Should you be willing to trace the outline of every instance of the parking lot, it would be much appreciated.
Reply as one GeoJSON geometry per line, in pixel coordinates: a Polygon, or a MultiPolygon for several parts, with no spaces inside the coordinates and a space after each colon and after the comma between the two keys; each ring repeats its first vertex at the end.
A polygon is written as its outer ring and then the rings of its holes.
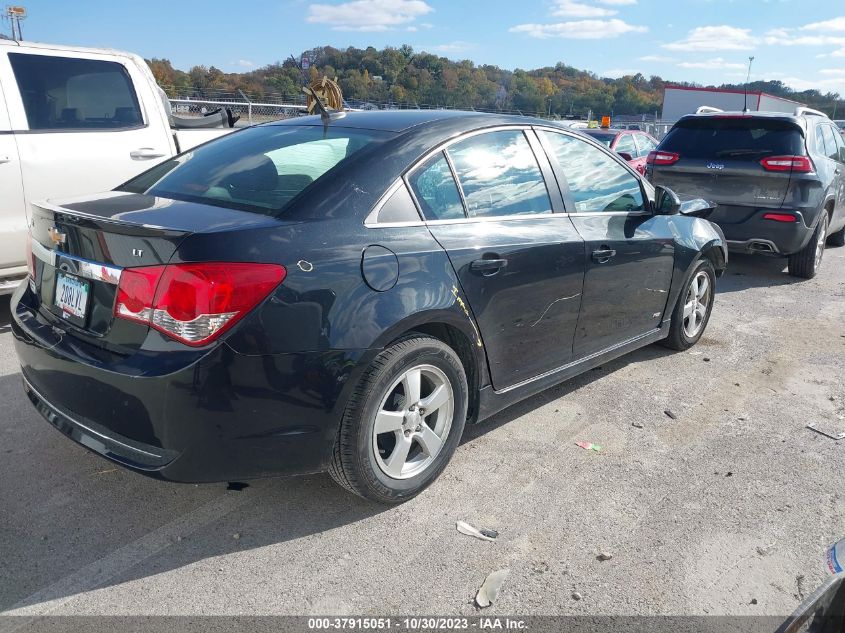
{"type": "Polygon", "coordinates": [[[735,256],[721,281],[711,324],[700,343],[684,354],[653,345],[516,405],[468,432],[450,467],[426,493],[399,508],[378,507],[342,491],[326,476],[256,481],[242,491],[228,491],[225,485],[181,485],[156,482],[117,467],[65,439],[38,416],[24,396],[12,343],[8,298],[0,298],[0,579],[0,612],[7,614],[476,614],[473,597],[488,573],[507,566],[512,571],[490,614],[787,614],[826,577],[824,549],[845,534],[842,465],[845,445],[804,428],[810,422],[845,427],[845,248],[829,249],[818,278],[800,282],[782,272],[783,260],[735,256]],[[497,542],[483,542],[457,533],[456,519],[499,530],[497,542]],[[585,451],[574,444],[580,440],[602,444],[602,452],[585,451]],[[599,551],[612,554],[611,560],[597,561],[599,551]]]}

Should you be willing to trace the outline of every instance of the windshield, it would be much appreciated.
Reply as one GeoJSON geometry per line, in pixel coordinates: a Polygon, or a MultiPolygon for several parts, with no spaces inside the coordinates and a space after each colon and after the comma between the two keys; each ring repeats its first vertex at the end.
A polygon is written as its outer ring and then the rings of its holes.
{"type": "Polygon", "coordinates": [[[198,202],[270,215],[280,212],[300,193],[324,175],[364,149],[384,141],[394,135],[386,132],[335,127],[326,130],[321,126],[258,126],[231,134],[159,165],[121,186],[120,190],[179,200],[198,202]]]}
{"type": "Polygon", "coordinates": [[[684,120],[677,123],[660,145],[660,151],[675,152],[686,158],[725,158],[758,161],[765,156],[792,155],[805,155],[803,137],[800,130],[795,124],[781,120],[766,120],[752,117],[728,118],[709,117],[684,120]]]}
{"type": "Polygon", "coordinates": [[[584,131],[584,133],[594,138],[594,139],[608,147],[612,144],[613,140],[616,138],[616,134],[612,133],[602,132],[588,131],[584,131]]]}

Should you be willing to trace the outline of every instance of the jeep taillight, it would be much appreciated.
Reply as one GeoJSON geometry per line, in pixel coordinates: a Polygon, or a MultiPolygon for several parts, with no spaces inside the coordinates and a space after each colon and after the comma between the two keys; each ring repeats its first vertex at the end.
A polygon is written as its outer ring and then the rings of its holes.
{"type": "Polygon", "coordinates": [[[788,156],[774,156],[763,158],[759,163],[768,171],[810,173],[814,170],[810,157],[790,155],[788,156]]]}
{"type": "Polygon", "coordinates": [[[681,157],[678,153],[662,151],[653,151],[648,154],[647,161],[648,164],[661,166],[672,165],[678,161],[681,157]]]}
{"type": "Polygon", "coordinates": [[[115,317],[145,324],[158,330],[170,337],[188,345],[197,346],[212,342],[267,297],[285,279],[286,269],[280,265],[266,264],[214,262],[210,263],[189,263],[124,269],[121,274],[114,311],[115,317]]]}

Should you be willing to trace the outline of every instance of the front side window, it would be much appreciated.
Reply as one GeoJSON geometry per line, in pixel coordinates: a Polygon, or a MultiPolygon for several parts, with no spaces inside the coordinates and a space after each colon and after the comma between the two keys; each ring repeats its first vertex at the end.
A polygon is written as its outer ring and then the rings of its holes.
{"type": "Polygon", "coordinates": [[[275,125],[243,129],[199,147],[174,159],[177,164],[168,168],[154,168],[123,185],[120,190],[144,193],[160,197],[215,205],[271,215],[281,211],[301,192],[328,172],[341,165],[355,154],[390,138],[391,133],[336,127],[275,125]]]}
{"type": "Polygon", "coordinates": [[[484,217],[552,213],[551,201],[535,155],[522,130],[509,130],[481,134],[451,145],[447,151],[452,160],[458,180],[463,191],[468,217],[484,217]]]}
{"type": "Polygon", "coordinates": [[[575,203],[575,212],[612,212],[616,211],[635,212],[645,210],[644,201],[639,180],[611,156],[583,140],[568,135],[551,132],[542,132],[559,164],[568,183],[570,191],[575,203]]]}
{"type": "Polygon", "coordinates": [[[22,99],[30,130],[90,130],[135,128],[143,125],[143,119],[137,98],[128,73],[122,65],[115,62],[18,53],[9,53],[9,58],[22,99]]]}
{"type": "Polygon", "coordinates": [[[462,219],[466,217],[458,189],[445,156],[440,152],[431,157],[412,174],[408,180],[424,215],[427,220],[445,220],[462,219]]]}

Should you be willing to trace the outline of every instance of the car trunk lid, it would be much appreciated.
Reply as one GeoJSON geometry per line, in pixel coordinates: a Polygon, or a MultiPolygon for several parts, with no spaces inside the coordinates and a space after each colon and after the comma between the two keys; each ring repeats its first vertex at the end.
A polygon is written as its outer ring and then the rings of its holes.
{"type": "Polygon", "coordinates": [[[69,332],[112,351],[130,353],[139,347],[145,338],[149,328],[145,325],[112,318],[117,288],[123,269],[167,264],[182,241],[193,233],[223,231],[239,228],[250,228],[274,222],[271,218],[237,210],[125,192],[110,192],[95,197],[34,204],[30,230],[35,264],[34,288],[40,302],[40,313],[44,318],[69,332]]]}

